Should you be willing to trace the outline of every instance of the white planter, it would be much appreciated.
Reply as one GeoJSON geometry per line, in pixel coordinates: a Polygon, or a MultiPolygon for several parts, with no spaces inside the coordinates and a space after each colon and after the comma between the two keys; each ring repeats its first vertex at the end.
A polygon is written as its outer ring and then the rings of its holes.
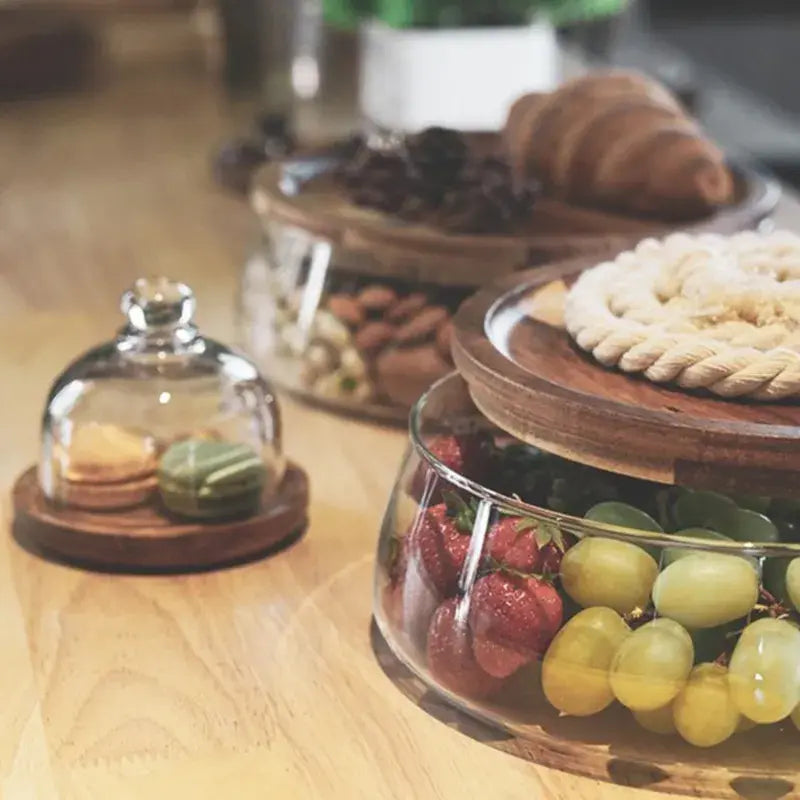
{"type": "Polygon", "coordinates": [[[369,121],[380,127],[401,131],[415,131],[433,124],[473,131],[496,130],[503,125],[509,107],[521,94],[533,91],[549,91],[558,84],[560,75],[559,53],[554,30],[548,23],[542,22],[523,27],[397,30],[375,21],[362,25],[360,100],[361,111],[369,121]]]}

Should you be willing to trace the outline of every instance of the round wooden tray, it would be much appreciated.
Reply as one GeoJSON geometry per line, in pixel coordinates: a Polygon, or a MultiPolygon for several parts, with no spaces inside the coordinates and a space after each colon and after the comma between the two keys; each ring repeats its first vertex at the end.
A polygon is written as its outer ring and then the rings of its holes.
{"type": "Polygon", "coordinates": [[[120,571],[180,571],[209,568],[256,558],[300,535],[307,524],[308,484],[306,473],[297,465],[289,464],[278,494],[265,501],[263,510],[251,517],[210,523],[181,523],[170,517],[155,503],[113,512],[96,512],[53,505],[43,494],[39,486],[36,468],[32,466],[18,478],[13,489],[15,538],[25,547],[43,555],[89,567],[120,571]]]}
{"type": "Polygon", "coordinates": [[[275,221],[304,230],[331,242],[334,248],[333,262],[362,273],[441,285],[482,286],[491,278],[536,265],[589,253],[617,252],[649,235],[663,235],[676,228],[727,233],[754,226],[774,212],[781,194],[778,183],[762,172],[736,162],[732,166],[737,188],[737,202],[708,218],[681,225],[628,217],[574,206],[546,198],[538,200],[526,232],[515,235],[452,235],[426,225],[405,222],[395,217],[352,205],[330,173],[331,159],[309,156],[276,164],[268,164],[256,174],[251,205],[265,222],[275,221]]]}
{"type": "Polygon", "coordinates": [[[584,258],[507,276],[465,301],[454,319],[453,356],[478,408],[494,423],[518,438],[575,461],[641,478],[733,493],[796,497],[800,467],[800,403],[762,403],[723,400],[706,395],[657,386],[647,381],[602,367],[574,346],[564,328],[535,319],[530,314],[534,297],[546,284],[561,278],[568,286],[582,270],[597,260],[584,258]]]}
{"type": "Polygon", "coordinates": [[[764,726],[736,735],[721,745],[707,749],[690,746],[675,736],[660,736],[640,729],[628,711],[617,705],[591,717],[560,716],[541,695],[537,664],[523,668],[495,700],[474,704],[436,686],[424,669],[397,646],[378,609],[371,637],[373,650],[386,675],[414,703],[465,735],[535,764],[623,786],[677,794],[734,800],[787,800],[800,796],[800,775],[797,758],[797,733],[792,724],[764,726]],[[456,713],[448,705],[470,716],[456,713]]]}

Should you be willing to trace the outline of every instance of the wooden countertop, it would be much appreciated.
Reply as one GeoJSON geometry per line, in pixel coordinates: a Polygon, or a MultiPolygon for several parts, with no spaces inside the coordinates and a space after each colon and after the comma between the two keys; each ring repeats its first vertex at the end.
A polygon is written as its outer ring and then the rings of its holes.
{"type": "Polygon", "coordinates": [[[308,468],[312,483],[311,527],[303,540],[270,560],[213,573],[173,577],[135,577],[94,574],[39,560],[12,541],[9,488],[16,474],[36,459],[39,418],[50,380],[74,354],[109,335],[120,321],[115,309],[119,293],[138,274],[165,273],[181,277],[197,289],[201,324],[210,335],[232,338],[235,284],[254,226],[243,206],[215,189],[207,172],[209,147],[232,127],[228,110],[211,87],[187,71],[175,70],[156,80],[110,85],[87,96],[23,103],[0,115],[0,366],[4,417],[0,461],[2,542],[0,546],[0,795],[5,798],[219,798],[426,798],[541,798],[545,800],[642,800],[659,795],[585,780],[539,767],[501,750],[504,737],[469,720],[433,699],[417,706],[402,694],[372,652],[370,623],[373,556],[382,513],[405,443],[405,432],[342,420],[284,401],[287,452],[308,468]]]}

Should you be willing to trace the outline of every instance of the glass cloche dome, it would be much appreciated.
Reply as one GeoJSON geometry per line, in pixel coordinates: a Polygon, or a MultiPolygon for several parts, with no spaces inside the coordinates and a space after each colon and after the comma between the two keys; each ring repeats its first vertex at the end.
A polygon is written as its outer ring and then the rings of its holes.
{"type": "Polygon", "coordinates": [[[196,302],[189,286],[161,277],[139,279],[122,297],[122,309],[128,320],[115,339],[90,350],[68,366],[52,385],[43,416],[39,482],[49,501],[100,514],[147,504],[173,518],[203,521],[245,516],[255,513],[280,484],[284,473],[279,407],[270,387],[250,361],[221,344],[201,336],[192,321],[196,302]]]}

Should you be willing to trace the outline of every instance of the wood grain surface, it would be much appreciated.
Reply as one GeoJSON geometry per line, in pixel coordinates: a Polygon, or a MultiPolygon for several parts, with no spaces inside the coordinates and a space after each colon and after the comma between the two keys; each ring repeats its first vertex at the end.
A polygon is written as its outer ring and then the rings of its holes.
{"type": "Polygon", "coordinates": [[[653,800],[660,794],[587,780],[537,766],[509,749],[507,738],[429,697],[415,701],[400,692],[397,662],[378,663],[370,634],[372,564],[380,519],[406,439],[404,433],[337,418],[284,401],[287,454],[307,468],[312,484],[311,526],[303,539],[271,559],[222,571],[182,576],[121,576],[88,572],[40,560],[12,540],[10,487],[16,475],[36,458],[40,413],[50,380],[75,353],[108,336],[121,319],[114,309],[119,293],[138,274],[166,272],[186,280],[197,290],[200,324],[212,335],[229,340],[234,333],[233,300],[238,269],[255,227],[242,205],[213,189],[207,170],[208,149],[232,127],[230,113],[213,88],[177,64],[145,81],[108,85],[97,95],[22,104],[0,115],[0,363],[2,407],[0,585],[0,795],[6,800],[170,798],[302,798],[430,800],[653,800]]]}

